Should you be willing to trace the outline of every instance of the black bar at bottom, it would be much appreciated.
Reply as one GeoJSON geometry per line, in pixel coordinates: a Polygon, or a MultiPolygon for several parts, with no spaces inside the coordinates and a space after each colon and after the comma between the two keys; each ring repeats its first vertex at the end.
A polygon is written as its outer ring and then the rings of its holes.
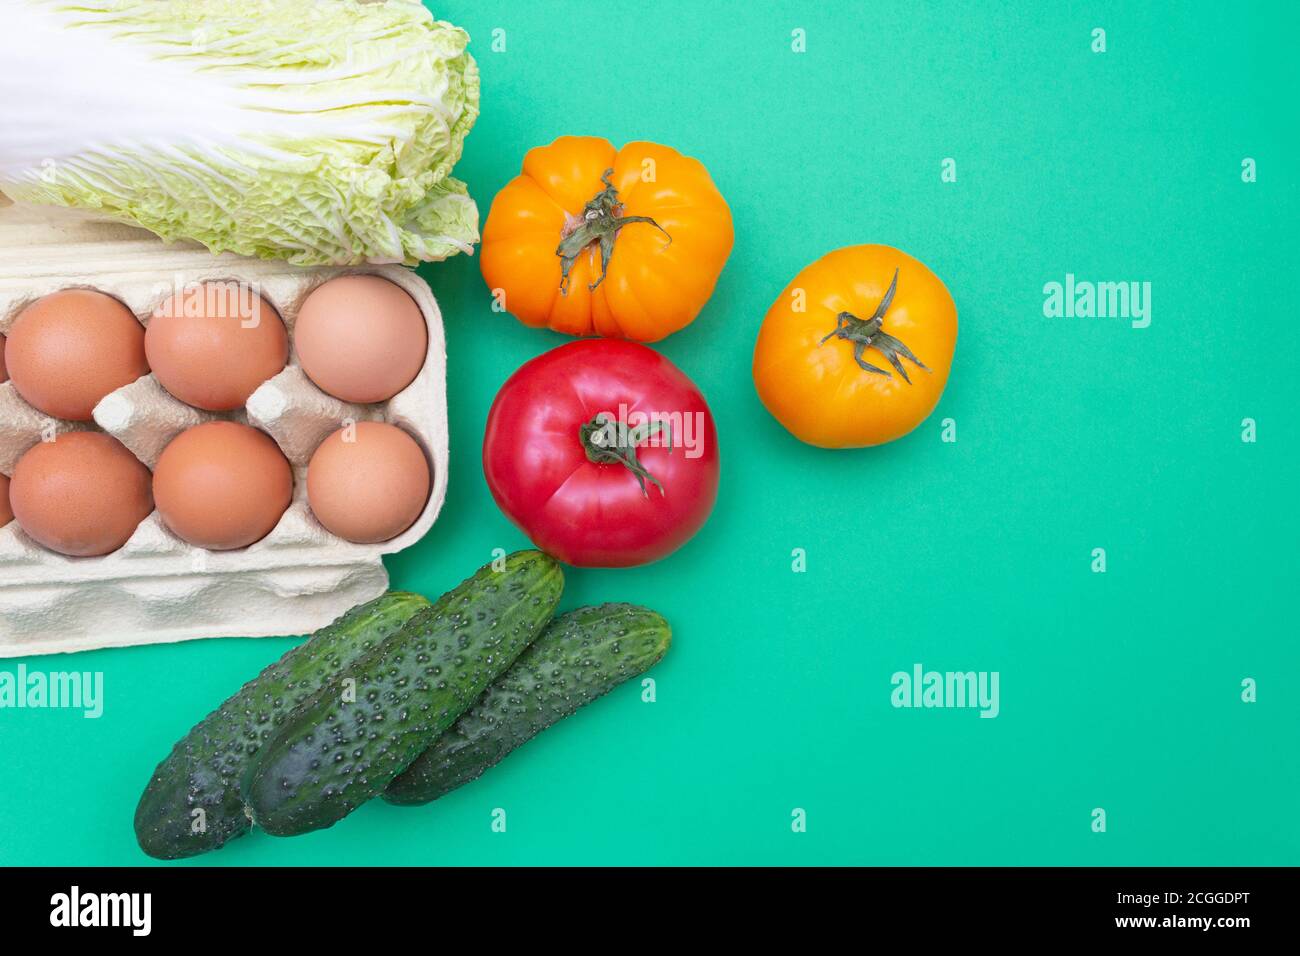
{"type": "Polygon", "coordinates": [[[979,869],[882,868],[802,869],[236,869],[183,866],[140,869],[15,868],[0,870],[0,918],[8,931],[187,940],[203,939],[205,925],[226,934],[247,923],[260,945],[278,939],[296,943],[317,939],[337,945],[351,938],[439,940],[438,925],[457,939],[464,930],[484,932],[484,942],[532,927],[525,937],[535,942],[566,937],[576,928],[612,927],[651,933],[689,919],[741,936],[780,927],[846,928],[865,940],[878,931],[920,932],[926,938],[1069,940],[1100,935],[1176,941],[1198,937],[1227,942],[1258,930],[1285,931],[1294,908],[1294,869],[979,869]]]}

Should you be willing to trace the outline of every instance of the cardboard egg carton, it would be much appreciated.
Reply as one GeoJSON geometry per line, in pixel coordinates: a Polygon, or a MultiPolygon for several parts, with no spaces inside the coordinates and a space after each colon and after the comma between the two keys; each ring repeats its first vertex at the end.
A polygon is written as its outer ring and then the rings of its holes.
{"type": "Polygon", "coordinates": [[[0,658],[220,636],[294,635],[314,631],[356,604],[381,594],[389,585],[381,557],[414,544],[432,527],[445,498],[448,470],[448,433],[445,390],[445,342],[439,308],[426,283],[401,266],[307,269],[228,255],[214,256],[200,247],[162,242],[146,232],[76,214],[7,204],[0,196],[0,334],[7,333],[18,313],[37,298],[67,288],[93,288],[118,298],[146,325],[156,306],[189,283],[231,280],[250,283],[277,309],[289,332],[292,353],[287,367],[252,394],[245,408],[225,414],[202,411],[178,401],[149,374],[105,397],[95,408],[93,423],[56,421],[27,404],[9,382],[0,383],[0,473],[9,475],[18,459],[34,444],[71,429],[94,428],[114,435],[151,470],[168,442],[186,428],[214,419],[234,420],[260,428],[273,437],[294,468],[294,500],[273,531],[254,545],[234,551],[207,551],[187,544],[169,531],[154,511],[120,550],[102,557],[70,558],[42,548],[13,521],[0,528],[0,658]],[[404,289],[418,304],[428,325],[428,352],[423,369],[408,387],[384,404],[358,405],[342,402],[318,389],[301,370],[293,344],[294,323],[302,302],[318,285],[341,274],[380,274],[404,289]],[[395,539],[376,545],[353,544],[331,535],[316,520],[306,502],[305,467],[320,441],[349,421],[381,420],[404,428],[422,446],[431,467],[431,496],[415,524],[395,539]]]}

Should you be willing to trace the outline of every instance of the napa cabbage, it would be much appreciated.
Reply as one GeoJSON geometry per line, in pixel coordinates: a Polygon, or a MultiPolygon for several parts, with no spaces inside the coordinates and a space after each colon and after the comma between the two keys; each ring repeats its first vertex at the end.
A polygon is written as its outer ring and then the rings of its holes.
{"type": "Polygon", "coordinates": [[[0,15],[0,190],[15,200],[84,209],[145,227],[164,238],[197,240],[214,252],[226,251],[304,264],[413,263],[470,251],[478,238],[478,212],[463,183],[450,175],[479,111],[479,77],[465,31],[434,19],[421,3],[395,0],[6,0],[0,15]]]}

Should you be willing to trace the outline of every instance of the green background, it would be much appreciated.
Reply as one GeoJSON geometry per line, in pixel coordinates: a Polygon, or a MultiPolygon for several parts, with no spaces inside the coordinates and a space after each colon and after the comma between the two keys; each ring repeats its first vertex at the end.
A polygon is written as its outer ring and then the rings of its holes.
{"type": "MultiPolygon", "coordinates": [[[[736,245],[713,298],[697,322],[659,346],[701,386],[717,417],[724,464],[719,504],[708,526],[681,552],[649,568],[571,572],[563,606],[624,599],[658,607],[676,627],[651,706],[629,685],[546,733],[481,780],[421,810],[370,804],[331,830],[285,841],[257,834],[196,862],[216,864],[1300,864],[1296,593],[1297,242],[1295,9],[1293,4],[824,2],[818,4],[447,0],[434,11],[470,31],[483,74],[483,112],[458,169],[484,210],[530,148],[571,132],[664,142],[705,161],[735,214],[736,245]],[[897,245],[929,263],[956,297],[961,331],[951,381],[936,413],[912,435],[884,448],[829,453],[799,444],[765,414],[748,371],[754,337],[768,305],[800,267],[830,250],[863,241],[897,245]],[[901,710],[890,707],[890,675],[913,666],[1001,673],[1001,716],[989,721],[972,710],[901,710]],[[1079,279],[1152,282],[1152,323],[1043,317],[1043,284],[1079,279]],[[958,182],[940,182],[943,158],[956,159],[958,182]],[[1258,182],[1242,182],[1242,158],[1258,161],[1258,182]],[[1258,681],[1258,703],[1241,702],[1245,677],[1258,681]],[[957,421],[957,442],[940,441],[941,419],[957,421]],[[1241,441],[1242,419],[1258,421],[1258,442],[1241,441]],[[807,810],[807,833],[791,832],[794,807],[807,810]],[[1106,29],[1107,52],[1091,52],[1093,27],[1106,29]],[[490,830],[495,807],[508,811],[507,833],[490,830]],[[1107,810],[1107,833],[1091,832],[1095,807],[1107,810]],[[792,572],[793,548],[806,549],[807,573],[792,572]],[[1096,547],[1107,549],[1107,573],[1091,572],[1096,547]],[[791,51],[793,29],[806,30],[807,52],[791,51]],[[493,29],[505,29],[506,52],[490,51],[493,29]]],[[[0,864],[148,863],[133,841],[130,816],[150,771],[180,734],[291,643],[288,639],[207,641],[28,660],[30,667],[104,671],[106,714],[0,710],[0,864]]],[[[527,544],[490,501],[477,456],[487,410],[498,385],[524,360],[564,340],[494,313],[475,258],[421,268],[445,310],[453,468],[442,517],[422,544],[390,560],[393,584],[437,595],[503,548],[527,544]]]]}

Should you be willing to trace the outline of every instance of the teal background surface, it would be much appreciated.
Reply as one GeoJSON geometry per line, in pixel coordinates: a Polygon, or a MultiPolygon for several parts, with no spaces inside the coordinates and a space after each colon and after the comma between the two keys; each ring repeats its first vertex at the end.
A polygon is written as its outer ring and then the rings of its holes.
{"type": "MultiPolygon", "coordinates": [[[[723,483],[713,519],[683,551],[649,568],[571,572],[563,607],[613,599],[657,607],[676,627],[652,705],[627,685],[531,743],[482,779],[423,809],[368,805],[332,829],[288,841],[255,833],[197,864],[1300,864],[1300,661],[1296,628],[1298,251],[1296,10],[1292,3],[628,2],[446,0],[434,12],[470,31],[483,76],[482,115],[458,168],[484,212],[529,148],[570,133],[662,141],[704,161],[734,212],[737,243],[714,297],[696,323],[658,346],[696,381],[712,404],[722,441],[723,483]],[[797,443],[758,404],[749,373],[754,335],[769,304],[799,268],[831,249],[864,241],[897,245],[928,263],[956,297],[961,331],[951,381],[936,413],[909,437],[879,449],[827,452],[797,443]],[[1000,673],[1000,715],[892,708],[890,675],[914,666],[1000,673]],[[1043,317],[1043,285],[1070,274],[1089,280],[1151,282],[1152,323],[1043,317]],[[957,182],[940,181],[943,159],[956,159],[957,182]],[[507,810],[507,832],[491,831],[493,809],[507,810]],[[1242,182],[1244,158],[1257,161],[1258,182],[1242,182]],[[1258,702],[1241,701],[1244,679],[1257,681],[1258,702]],[[957,442],[941,441],[942,419],[956,421],[957,442]],[[1258,441],[1242,442],[1244,418],[1257,421],[1258,441]],[[1093,548],[1106,549],[1106,573],[1093,573],[1093,548]],[[794,548],[806,549],[807,572],[792,571],[794,548]],[[1106,810],[1106,833],[1092,831],[1094,807],[1106,810]],[[1106,53],[1091,51],[1096,27],[1106,29],[1106,53]],[[491,51],[493,29],[505,30],[506,52],[491,51]],[[794,809],[806,810],[807,832],[792,831],[794,809]],[[806,31],[806,53],[791,50],[794,29],[806,31]]],[[[0,864],[143,864],[130,819],[151,769],[188,727],[293,642],[289,639],[206,641],[27,660],[30,667],[103,671],[107,701],[102,720],[67,711],[0,710],[0,864]]],[[[438,595],[502,549],[528,543],[495,508],[482,479],[478,447],[492,395],[519,363],[565,340],[494,313],[475,258],[422,267],[445,312],[453,466],[444,512],[424,542],[389,561],[394,585],[438,595]]]]}

